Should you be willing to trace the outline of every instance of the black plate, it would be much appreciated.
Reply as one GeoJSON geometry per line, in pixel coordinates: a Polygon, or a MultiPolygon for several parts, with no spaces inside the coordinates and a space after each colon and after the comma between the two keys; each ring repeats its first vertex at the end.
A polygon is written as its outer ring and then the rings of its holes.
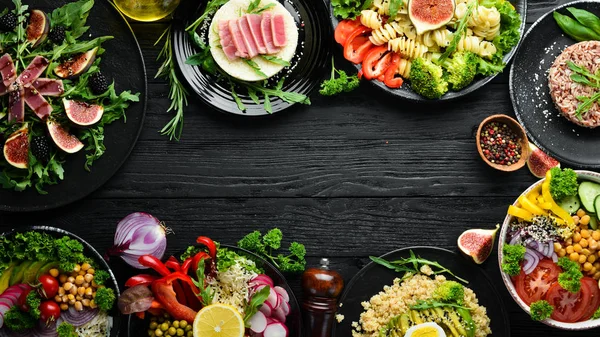
{"type": "MultiPolygon", "coordinates": [[[[440,98],[435,100],[427,99],[417,94],[411,89],[409,81],[405,82],[401,88],[396,89],[392,89],[386,86],[383,82],[374,80],[370,82],[384,91],[392,95],[415,102],[436,102],[453,100],[464,96],[473,92],[482,87],[496,77],[499,74],[496,74],[491,76],[485,77],[478,76],[471,84],[460,91],[457,92],[449,91],[440,98]]],[[[527,0],[511,0],[511,2],[521,16],[522,19],[520,29],[520,35],[522,35],[525,29],[527,10],[527,0]]],[[[333,9],[330,5],[330,18],[333,28],[337,27],[339,20],[333,14],[333,9]]],[[[506,64],[508,63],[517,49],[515,46],[510,52],[505,55],[503,59],[506,64]]],[[[356,69],[360,70],[362,66],[353,64],[356,69]]],[[[342,52],[342,47],[338,44],[336,44],[340,52],[342,52]]]]}
{"type": "MultiPolygon", "coordinates": [[[[297,92],[308,96],[319,83],[323,77],[330,62],[330,48],[332,37],[331,27],[328,23],[327,5],[321,0],[278,0],[291,14],[299,28],[298,46],[294,57],[291,62],[292,70],[284,83],[283,90],[297,92]]],[[[181,4],[177,11],[174,25],[173,44],[177,62],[183,76],[196,94],[207,104],[222,112],[245,116],[262,116],[269,115],[263,108],[261,97],[261,104],[257,105],[245,94],[239,95],[247,109],[243,111],[239,110],[231,94],[231,90],[228,82],[219,80],[214,76],[202,72],[200,67],[185,64],[186,59],[197,52],[184,28],[196,19],[204,9],[205,2],[197,9],[198,2],[188,1],[181,4]]],[[[294,105],[277,98],[271,98],[273,114],[294,105]]],[[[204,35],[204,42],[208,44],[204,35]]]]}
{"type": "MultiPolygon", "coordinates": [[[[88,257],[92,257],[94,261],[109,273],[110,277],[106,285],[114,290],[117,298],[121,295],[117,285],[117,281],[112,271],[109,266],[100,254],[87,242],[78,236],[62,229],[49,226],[28,226],[0,234],[0,237],[8,236],[9,237],[19,233],[31,231],[36,231],[43,232],[58,238],[62,237],[66,235],[81,242],[84,247],[84,255],[88,257]]],[[[121,316],[116,304],[108,314],[113,318],[113,326],[111,329],[110,337],[118,337],[120,332],[121,316]]]]}
{"type": "MultiPolygon", "coordinates": [[[[142,129],[146,104],[146,72],[140,48],[131,29],[126,21],[108,0],[96,1],[87,21],[91,29],[82,37],[90,40],[89,33],[94,37],[105,35],[115,36],[112,40],[105,42],[102,46],[107,50],[102,56],[101,70],[109,79],[114,78],[117,91],[129,90],[141,93],[140,102],[132,104],[126,112],[127,122],[117,121],[105,128],[106,153],[92,165],[91,172],[84,170],[85,150],[73,155],[68,155],[66,161],[63,165],[65,170],[63,181],[56,185],[46,187],[47,195],[39,195],[34,187],[22,192],[15,192],[11,190],[0,189],[0,211],[21,212],[53,209],[82,199],[97,189],[113,176],[129,156],[142,129]]],[[[32,8],[38,8],[49,12],[69,2],[65,0],[23,0],[32,8]]],[[[4,1],[4,7],[9,3],[4,1]]]]}
{"type": "MultiPolygon", "coordinates": [[[[488,277],[479,267],[448,250],[432,247],[414,247],[405,248],[390,252],[380,257],[390,260],[410,257],[410,249],[416,254],[426,259],[436,261],[457,275],[469,281],[466,286],[474,291],[480,304],[487,308],[487,314],[491,321],[491,329],[494,336],[510,337],[510,329],[509,320],[501,298],[493,284],[488,277]]],[[[361,270],[348,284],[340,300],[343,305],[338,309],[338,313],[345,316],[344,320],[334,327],[334,336],[341,337],[352,336],[351,322],[358,322],[363,309],[360,302],[367,301],[373,296],[382,291],[384,286],[393,284],[394,279],[402,276],[402,275],[375,263],[371,262],[361,270]]],[[[449,279],[453,279],[450,275],[444,274],[449,279]]]]}
{"type": "MultiPolygon", "coordinates": [[[[558,55],[568,46],[577,42],[563,34],[553,18],[551,10],[535,22],[525,35],[515,57],[510,74],[510,94],[516,116],[525,129],[530,140],[543,150],[561,162],[570,166],[593,168],[600,168],[600,135],[598,131],[578,126],[562,116],[555,106],[550,96],[547,81],[547,72],[558,55]]],[[[573,6],[600,14],[600,2],[584,1],[576,1],[555,8],[561,13],[566,14],[566,7],[573,6]]]]}
{"type": "MultiPolygon", "coordinates": [[[[230,249],[247,256],[258,264],[261,263],[266,275],[272,278],[275,284],[284,288],[288,293],[290,297],[289,303],[291,307],[290,315],[287,316],[286,325],[289,330],[289,337],[303,337],[303,330],[302,317],[299,304],[292,290],[288,284],[285,278],[278,269],[268,262],[255,254],[249,251],[234,246],[224,245],[220,246],[230,249]]],[[[140,331],[147,331],[147,327],[149,323],[148,318],[142,320],[133,315],[129,315],[128,320],[128,337],[137,337],[141,336],[140,331]]]]}

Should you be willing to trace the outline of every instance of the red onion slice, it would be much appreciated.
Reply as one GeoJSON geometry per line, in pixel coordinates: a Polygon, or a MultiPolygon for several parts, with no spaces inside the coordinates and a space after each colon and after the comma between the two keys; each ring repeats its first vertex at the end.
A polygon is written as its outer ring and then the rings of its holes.
{"type": "Polygon", "coordinates": [[[76,327],[81,326],[89,322],[97,316],[99,311],[98,309],[85,309],[81,311],[76,310],[71,305],[67,311],[62,312],[61,317],[67,322],[71,324],[76,327]]]}
{"type": "Polygon", "coordinates": [[[526,248],[524,259],[523,272],[528,275],[529,274],[533,271],[538,264],[540,259],[540,253],[535,250],[528,248],[526,248]]]}

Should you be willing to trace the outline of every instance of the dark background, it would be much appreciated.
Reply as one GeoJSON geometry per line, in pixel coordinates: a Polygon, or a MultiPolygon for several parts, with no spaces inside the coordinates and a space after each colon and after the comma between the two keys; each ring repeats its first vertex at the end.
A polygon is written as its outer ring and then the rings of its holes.
{"type": "MultiPolygon", "coordinates": [[[[328,257],[347,282],[368,260],[368,255],[379,255],[398,248],[418,245],[435,246],[456,250],[456,238],[465,230],[471,228],[492,228],[503,221],[507,207],[525,189],[536,180],[525,168],[510,174],[495,171],[484,164],[477,153],[473,134],[479,122],[489,115],[501,113],[514,116],[508,90],[508,70],[482,89],[458,101],[440,104],[418,105],[387,96],[365,81],[356,92],[331,98],[312,95],[312,106],[297,106],[266,119],[256,120],[230,118],[213,110],[192,96],[186,110],[184,133],[180,142],[171,142],[157,132],[170,120],[167,82],[152,78],[159,64],[155,61],[159,48],[152,45],[167,24],[134,23],[133,27],[143,51],[148,74],[148,108],[144,129],[130,159],[109,182],[86,199],[53,211],[27,214],[0,214],[0,232],[23,225],[46,224],[72,231],[87,240],[101,252],[110,247],[117,222],[131,212],[142,211],[152,213],[175,231],[168,239],[168,253],[178,252],[193,242],[197,235],[206,235],[224,243],[233,244],[248,232],[278,227],[283,230],[285,243],[295,240],[307,245],[309,265],[316,265],[320,257],[328,257]]],[[[593,336],[600,331],[562,332],[532,321],[514,302],[501,282],[496,251],[482,267],[496,283],[510,317],[512,336],[593,336]]],[[[527,20],[530,24],[561,1],[530,1],[527,20]]],[[[113,260],[115,272],[121,283],[134,273],[118,260],[113,260]]],[[[289,281],[300,298],[299,276],[290,276],[289,281]]]]}

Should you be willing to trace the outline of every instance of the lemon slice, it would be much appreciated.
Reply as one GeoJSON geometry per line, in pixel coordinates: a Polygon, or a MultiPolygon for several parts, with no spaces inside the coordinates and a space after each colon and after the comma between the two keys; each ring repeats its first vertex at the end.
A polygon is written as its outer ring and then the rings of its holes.
{"type": "Polygon", "coordinates": [[[229,305],[221,304],[215,304],[204,307],[196,316],[193,325],[193,333],[194,337],[244,337],[245,328],[243,319],[237,309],[229,305]]]}

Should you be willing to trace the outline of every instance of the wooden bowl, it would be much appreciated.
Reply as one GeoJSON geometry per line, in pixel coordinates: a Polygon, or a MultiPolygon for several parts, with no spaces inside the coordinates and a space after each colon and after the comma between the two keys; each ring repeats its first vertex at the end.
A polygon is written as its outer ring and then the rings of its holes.
{"type": "Polygon", "coordinates": [[[525,131],[521,125],[514,119],[506,115],[500,114],[496,114],[488,117],[481,122],[478,128],[476,136],[477,149],[481,158],[482,158],[484,162],[495,169],[506,172],[516,171],[524,166],[530,154],[529,142],[525,131]],[[509,165],[503,165],[490,162],[483,153],[481,146],[480,136],[483,126],[491,122],[496,122],[505,124],[517,135],[520,140],[521,148],[522,150],[521,157],[515,164],[509,165]]]}

